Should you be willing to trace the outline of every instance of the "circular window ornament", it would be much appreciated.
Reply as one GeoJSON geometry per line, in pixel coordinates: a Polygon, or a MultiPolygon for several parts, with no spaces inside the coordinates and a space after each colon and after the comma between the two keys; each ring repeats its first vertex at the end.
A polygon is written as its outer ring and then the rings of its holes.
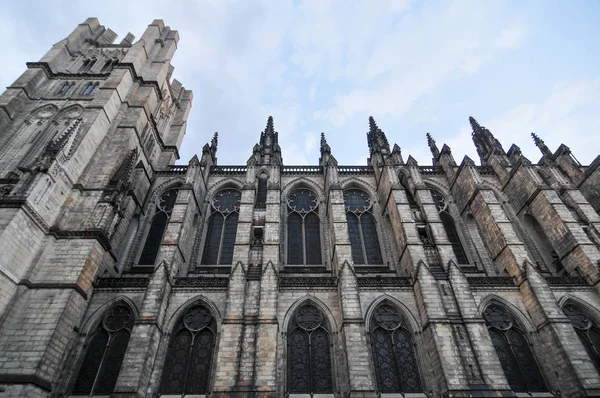
{"type": "Polygon", "coordinates": [[[318,205],[318,200],[316,195],[313,191],[306,189],[298,189],[291,192],[288,196],[288,206],[294,211],[301,213],[307,213],[316,209],[318,205]]]}
{"type": "Polygon", "coordinates": [[[210,324],[212,317],[210,311],[205,307],[201,306],[197,306],[188,310],[185,315],[183,319],[184,324],[189,330],[194,331],[198,331],[204,328],[210,324]]]}
{"type": "Polygon", "coordinates": [[[484,312],[484,318],[491,326],[501,330],[508,330],[512,325],[512,320],[510,316],[504,307],[495,304],[491,304],[493,305],[488,306],[484,312]]]}
{"type": "Polygon", "coordinates": [[[105,329],[111,332],[116,332],[125,328],[129,325],[133,318],[131,311],[128,307],[123,305],[120,305],[113,308],[106,313],[103,320],[103,325],[105,329]]]}
{"type": "Polygon", "coordinates": [[[232,189],[225,189],[217,192],[213,198],[213,205],[214,209],[220,212],[225,214],[240,210],[239,209],[241,198],[241,194],[238,190],[232,189]]]}
{"type": "Polygon", "coordinates": [[[300,328],[310,331],[318,328],[321,324],[323,320],[323,316],[321,312],[318,308],[313,305],[306,305],[301,307],[296,314],[296,320],[300,328]]]}
{"type": "Polygon", "coordinates": [[[395,308],[387,304],[385,304],[378,307],[375,312],[374,317],[376,324],[381,327],[387,330],[393,330],[397,329],[400,325],[402,320],[395,308]]]}
{"type": "Polygon", "coordinates": [[[371,206],[371,200],[369,195],[361,190],[355,189],[352,189],[344,191],[344,201],[346,210],[355,213],[362,213],[368,210],[371,206]]]}

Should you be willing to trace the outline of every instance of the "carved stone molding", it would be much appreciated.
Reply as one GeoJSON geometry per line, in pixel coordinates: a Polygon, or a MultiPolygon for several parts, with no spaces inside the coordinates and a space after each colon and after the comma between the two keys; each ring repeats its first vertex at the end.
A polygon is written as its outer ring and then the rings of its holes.
{"type": "Polygon", "coordinates": [[[148,286],[149,282],[149,278],[145,277],[104,277],[102,278],[98,278],[95,285],[98,288],[137,288],[144,287],[148,286]]]}
{"type": "Polygon", "coordinates": [[[469,285],[474,286],[508,286],[515,287],[515,283],[514,278],[501,276],[499,277],[469,277],[467,278],[469,285]]]}
{"type": "Polygon", "coordinates": [[[174,285],[177,287],[191,287],[214,288],[227,288],[229,284],[229,278],[225,277],[184,277],[180,278],[176,278],[174,285]]]}
{"type": "Polygon", "coordinates": [[[357,279],[359,287],[408,287],[412,286],[412,282],[411,278],[407,277],[386,277],[379,276],[375,277],[360,277],[357,279]]]}
{"type": "Polygon", "coordinates": [[[296,287],[337,287],[337,277],[281,277],[279,283],[279,288],[296,287]]]}
{"type": "Polygon", "coordinates": [[[551,277],[546,277],[546,280],[550,286],[591,286],[587,278],[583,276],[553,276],[551,277]]]}

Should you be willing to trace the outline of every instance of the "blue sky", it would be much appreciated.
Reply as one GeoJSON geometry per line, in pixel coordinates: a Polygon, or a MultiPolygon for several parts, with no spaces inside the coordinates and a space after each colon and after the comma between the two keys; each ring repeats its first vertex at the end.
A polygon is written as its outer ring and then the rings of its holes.
{"type": "Polygon", "coordinates": [[[25,62],[38,60],[54,43],[62,39],[89,16],[99,17],[100,23],[118,33],[121,39],[129,30],[139,38],[152,19],[161,18],[182,37],[174,59],[175,75],[195,96],[179,163],[186,163],[217,130],[219,134],[218,164],[244,164],[271,114],[279,132],[285,165],[318,163],[320,131],[325,133],[339,164],[366,164],[368,116],[372,115],[391,143],[398,143],[405,159],[411,154],[423,165],[432,162],[424,134],[429,131],[440,146],[447,142],[459,163],[465,154],[478,159],[470,137],[468,117],[473,116],[495,134],[506,150],[515,142],[531,161],[541,158],[529,135],[536,131],[553,151],[563,141],[583,164],[589,164],[600,151],[600,1],[374,1],[220,1],[178,1],[165,7],[166,1],[2,1],[0,5],[0,52],[3,56],[0,77],[0,85],[8,86],[24,71],[25,62]]]}

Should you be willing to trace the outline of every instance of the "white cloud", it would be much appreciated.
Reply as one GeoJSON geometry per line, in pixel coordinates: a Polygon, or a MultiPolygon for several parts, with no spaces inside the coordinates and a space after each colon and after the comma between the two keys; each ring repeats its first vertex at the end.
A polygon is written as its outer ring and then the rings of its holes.
{"type": "Polygon", "coordinates": [[[526,34],[525,28],[521,26],[516,25],[507,28],[502,31],[499,36],[495,41],[495,45],[500,48],[511,49],[519,47],[523,44],[526,34]]]}

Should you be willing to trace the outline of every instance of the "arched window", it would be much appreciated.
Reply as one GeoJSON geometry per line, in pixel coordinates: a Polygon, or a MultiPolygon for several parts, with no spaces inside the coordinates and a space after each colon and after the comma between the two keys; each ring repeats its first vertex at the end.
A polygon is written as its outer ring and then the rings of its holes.
{"type": "Polygon", "coordinates": [[[258,178],[258,188],[256,202],[255,208],[259,209],[266,209],[267,191],[267,181],[268,177],[266,173],[261,173],[258,178]]]}
{"type": "Polygon", "coordinates": [[[380,393],[409,393],[422,391],[420,377],[414,351],[414,345],[410,331],[406,327],[406,323],[394,305],[384,302],[375,309],[371,318],[370,333],[372,352],[376,372],[378,389],[380,393]]]}
{"type": "Polygon", "coordinates": [[[154,265],[166,227],[171,215],[178,193],[177,189],[171,189],[162,193],[156,202],[155,211],[147,237],[138,264],[143,265],[154,265]]]}
{"type": "Polygon", "coordinates": [[[515,392],[536,392],[547,391],[546,387],[525,335],[517,326],[506,308],[500,304],[492,303],[484,311],[484,316],[492,342],[495,348],[507,380],[511,388],[515,392]]]}
{"type": "Polygon", "coordinates": [[[92,58],[90,59],[86,59],[81,66],[79,71],[81,72],[85,72],[90,71],[93,66],[96,62],[97,61],[96,58],[92,58]]]}
{"type": "Polygon", "coordinates": [[[203,305],[199,304],[188,309],[177,323],[172,333],[167,353],[166,360],[162,375],[161,388],[161,394],[206,394],[208,390],[214,350],[216,329],[216,322],[209,309],[203,305]]]}
{"type": "Polygon", "coordinates": [[[118,304],[110,309],[105,313],[102,321],[92,334],[87,346],[84,358],[72,391],[72,395],[83,395],[87,396],[100,395],[110,395],[114,389],[129,340],[134,319],[133,311],[126,304],[118,304]]]}
{"type": "Polygon", "coordinates": [[[444,197],[438,192],[434,190],[430,190],[432,197],[438,210],[441,221],[447,236],[450,242],[457,260],[458,264],[470,264],[460,240],[455,224],[454,220],[448,211],[448,207],[444,197]]]}
{"type": "Polygon", "coordinates": [[[75,84],[72,82],[64,82],[60,87],[55,94],[56,95],[66,95],[71,88],[75,84]]]}
{"type": "Polygon", "coordinates": [[[349,236],[351,245],[352,257],[355,264],[373,264],[378,265],[383,264],[377,233],[375,219],[372,213],[372,205],[371,200],[368,194],[358,189],[349,189],[344,192],[344,198],[349,236]]]}
{"type": "Polygon", "coordinates": [[[563,310],[571,322],[578,336],[595,366],[600,373],[600,327],[593,319],[586,314],[586,312],[577,305],[572,303],[567,303],[563,308],[563,310]]]}
{"type": "Polygon", "coordinates": [[[317,211],[318,203],[318,199],[315,193],[307,189],[302,188],[293,191],[288,195],[287,202],[288,208],[287,231],[287,264],[292,265],[317,265],[322,263],[321,258],[321,248],[320,221],[317,211]]]}
{"type": "Polygon", "coordinates": [[[99,83],[97,82],[91,82],[87,84],[81,92],[80,95],[84,96],[88,96],[94,94],[99,85],[99,83]]]}
{"type": "Polygon", "coordinates": [[[233,189],[225,189],[216,193],[212,201],[212,213],[209,220],[203,255],[201,264],[206,265],[228,265],[232,264],[234,247],[236,237],[241,197],[240,191],[233,189]]]}
{"type": "Polygon", "coordinates": [[[323,313],[312,303],[306,303],[297,309],[291,320],[288,328],[287,345],[288,393],[325,394],[333,392],[332,368],[329,329],[323,313]]]}

